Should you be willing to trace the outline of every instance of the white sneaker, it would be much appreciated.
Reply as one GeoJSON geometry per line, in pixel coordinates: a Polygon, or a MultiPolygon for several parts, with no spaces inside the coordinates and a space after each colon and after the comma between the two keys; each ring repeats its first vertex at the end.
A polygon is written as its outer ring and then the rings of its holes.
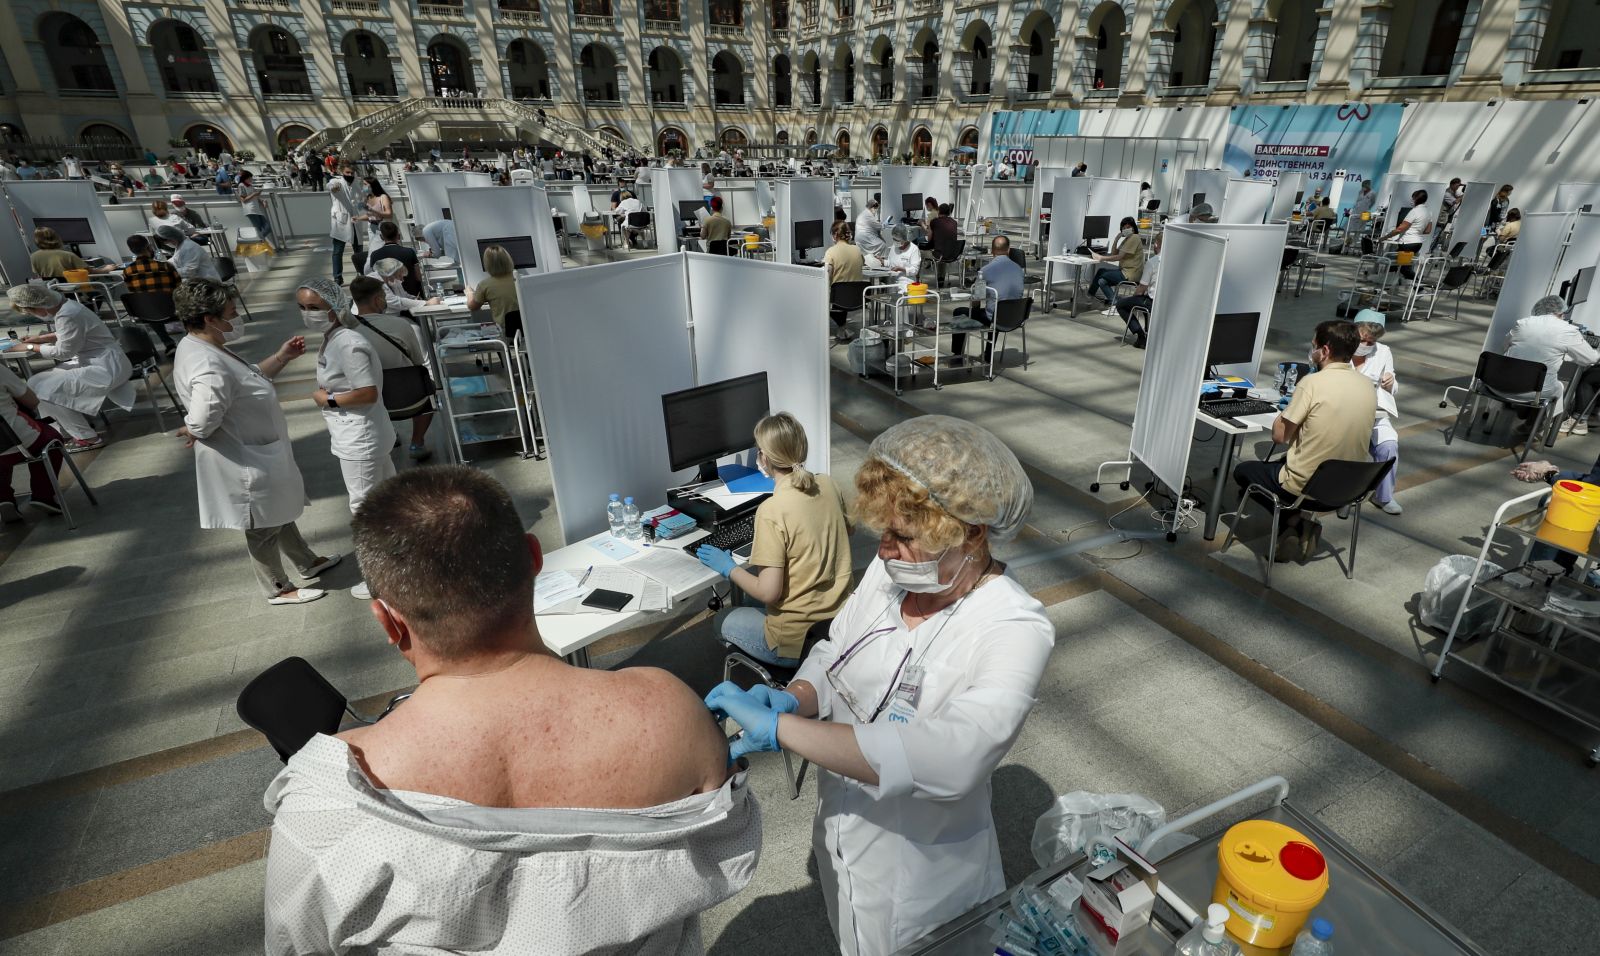
{"type": "Polygon", "coordinates": [[[372,596],[370,589],[366,582],[362,581],[351,590],[351,596],[360,600],[370,600],[372,596]]]}
{"type": "Polygon", "coordinates": [[[1116,307],[1112,306],[1102,311],[1101,315],[1111,316],[1118,315],[1119,313],[1116,307]]]}
{"type": "Polygon", "coordinates": [[[1568,434],[1572,432],[1577,423],[1576,419],[1571,417],[1567,417],[1559,424],[1558,431],[1559,434],[1568,434]]]}
{"type": "Polygon", "coordinates": [[[1588,434],[1589,430],[1589,423],[1587,418],[1576,420],[1576,421],[1570,433],[1575,436],[1584,436],[1588,434]]]}
{"type": "Polygon", "coordinates": [[[1394,499],[1380,504],[1381,510],[1390,515],[1400,515],[1403,511],[1402,507],[1394,499]]]}

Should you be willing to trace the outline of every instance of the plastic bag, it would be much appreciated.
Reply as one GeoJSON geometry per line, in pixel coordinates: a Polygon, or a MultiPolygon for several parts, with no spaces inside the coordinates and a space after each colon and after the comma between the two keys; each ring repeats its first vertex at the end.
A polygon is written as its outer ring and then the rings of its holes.
{"type": "MultiPolygon", "coordinates": [[[[1448,633],[1460,603],[1469,591],[1468,585],[1477,559],[1469,555],[1450,555],[1439,560],[1427,573],[1419,602],[1419,619],[1426,626],[1448,633]]],[[[1469,609],[1463,617],[1457,637],[1467,637],[1487,629],[1492,624],[1496,602],[1489,601],[1478,607],[1469,609]]],[[[1503,569],[1491,562],[1485,561],[1479,580],[1486,580],[1503,573],[1503,569]]]]}
{"type": "Polygon", "coordinates": [[[889,352],[889,342],[879,335],[869,330],[863,330],[855,340],[851,341],[848,347],[848,363],[851,370],[860,375],[884,371],[889,352]]]}
{"type": "Polygon", "coordinates": [[[1053,864],[1083,849],[1092,840],[1099,839],[1108,843],[1115,836],[1134,846],[1147,835],[1166,823],[1166,814],[1163,807],[1146,797],[1133,794],[1099,794],[1075,791],[1057,798],[1054,805],[1039,817],[1035,827],[1030,847],[1035,859],[1041,867],[1053,864]]]}

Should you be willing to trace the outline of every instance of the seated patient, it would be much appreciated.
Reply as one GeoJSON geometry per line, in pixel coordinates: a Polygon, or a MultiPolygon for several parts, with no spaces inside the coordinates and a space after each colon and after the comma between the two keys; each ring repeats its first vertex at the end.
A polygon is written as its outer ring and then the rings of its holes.
{"type": "Polygon", "coordinates": [[[312,739],[269,786],[264,804],[275,815],[266,876],[265,950],[269,954],[370,952],[552,954],[606,952],[685,954],[702,952],[698,913],[738,892],[753,875],[760,844],[760,813],[741,770],[729,771],[727,744],[696,695],[669,673],[644,667],[611,672],[571,667],[545,649],[534,620],[531,590],[543,556],[502,486],[474,468],[452,466],[412,469],[384,482],[365,499],[352,524],[356,551],[372,595],[371,610],[394,646],[418,672],[416,693],[376,725],[312,739]]]}

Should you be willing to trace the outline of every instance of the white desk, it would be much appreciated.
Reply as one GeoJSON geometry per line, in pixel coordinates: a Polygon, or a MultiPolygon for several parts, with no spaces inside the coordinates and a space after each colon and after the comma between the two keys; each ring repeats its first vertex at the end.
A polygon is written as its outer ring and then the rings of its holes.
{"type": "MultiPolygon", "coordinates": [[[[702,579],[694,585],[670,592],[672,607],[665,611],[588,612],[576,614],[549,614],[536,617],[541,638],[550,650],[577,666],[589,666],[588,647],[603,637],[683,612],[686,602],[706,592],[724,579],[710,568],[704,568],[702,579]]],[[[625,567],[635,558],[659,549],[678,549],[692,558],[695,545],[709,534],[703,530],[697,530],[679,538],[645,547],[643,542],[626,542],[640,553],[618,563],[589,544],[606,538],[610,535],[604,532],[546,554],[544,561],[544,570],[566,570],[581,574],[590,567],[616,566],[625,567]]],[[[735,557],[742,566],[745,560],[735,557]]]]}
{"type": "MultiPolygon", "coordinates": [[[[1220,465],[1210,500],[1207,504],[1204,528],[1204,539],[1214,540],[1225,494],[1232,479],[1231,474],[1238,444],[1242,436],[1270,430],[1278,412],[1235,418],[1237,424],[1211,416],[1197,406],[1195,416],[1196,422],[1214,428],[1223,438],[1220,465]]],[[[1251,396],[1266,401],[1277,401],[1277,392],[1271,389],[1264,389],[1251,396]]]]}
{"type": "Polygon", "coordinates": [[[1078,309],[1078,293],[1081,282],[1081,271],[1083,267],[1095,265],[1098,260],[1088,256],[1072,254],[1045,257],[1046,266],[1045,285],[1048,294],[1053,294],[1053,270],[1056,265],[1069,266],[1073,268],[1071,315],[1076,316],[1078,309]]]}

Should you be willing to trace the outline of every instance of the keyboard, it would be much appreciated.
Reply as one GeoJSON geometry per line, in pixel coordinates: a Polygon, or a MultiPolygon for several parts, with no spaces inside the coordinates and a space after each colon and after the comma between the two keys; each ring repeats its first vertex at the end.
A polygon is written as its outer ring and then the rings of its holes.
{"type": "Polygon", "coordinates": [[[753,512],[744,516],[723,523],[715,527],[707,537],[694,545],[707,544],[723,550],[736,551],[746,548],[753,543],[755,516],[753,512]]]}
{"type": "Polygon", "coordinates": [[[1276,404],[1256,399],[1246,399],[1202,401],[1199,406],[1208,414],[1217,418],[1235,418],[1272,413],[1276,413],[1280,410],[1276,404]]]}

